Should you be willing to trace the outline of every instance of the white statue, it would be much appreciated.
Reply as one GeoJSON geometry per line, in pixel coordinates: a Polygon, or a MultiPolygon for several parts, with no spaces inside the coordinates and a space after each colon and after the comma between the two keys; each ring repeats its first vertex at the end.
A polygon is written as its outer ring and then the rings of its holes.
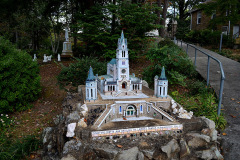
{"type": "Polygon", "coordinates": [[[52,55],[48,56],[47,57],[47,61],[51,61],[52,55]]]}
{"type": "Polygon", "coordinates": [[[34,61],[38,60],[37,59],[36,54],[34,54],[33,62],[34,61]]]}
{"type": "Polygon", "coordinates": [[[44,57],[43,62],[47,62],[48,60],[46,54],[44,54],[44,57]]]}
{"type": "Polygon", "coordinates": [[[69,41],[68,30],[68,28],[66,26],[65,33],[65,38],[67,42],[69,41]]]}
{"type": "Polygon", "coordinates": [[[61,57],[59,53],[58,56],[58,61],[61,61],[61,57]]]}

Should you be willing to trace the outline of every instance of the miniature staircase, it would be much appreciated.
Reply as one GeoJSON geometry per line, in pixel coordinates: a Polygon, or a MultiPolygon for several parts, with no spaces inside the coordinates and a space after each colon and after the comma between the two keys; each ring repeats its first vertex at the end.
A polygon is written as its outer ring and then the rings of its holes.
{"type": "Polygon", "coordinates": [[[95,126],[99,124],[100,124],[101,121],[106,113],[107,111],[108,113],[109,107],[108,108],[106,103],[106,107],[102,114],[101,114],[95,122],[94,124],[95,126]]]}
{"type": "Polygon", "coordinates": [[[153,103],[151,103],[153,109],[154,109],[161,114],[171,121],[176,121],[175,118],[170,115],[158,107],[155,107],[153,103]]]}
{"type": "Polygon", "coordinates": [[[115,97],[117,97],[120,93],[121,95],[122,91],[117,92],[114,96],[115,97]]]}
{"type": "Polygon", "coordinates": [[[105,120],[109,114],[112,110],[111,107],[107,107],[106,105],[106,109],[104,111],[94,124],[96,127],[97,125],[98,129],[105,120]]]}

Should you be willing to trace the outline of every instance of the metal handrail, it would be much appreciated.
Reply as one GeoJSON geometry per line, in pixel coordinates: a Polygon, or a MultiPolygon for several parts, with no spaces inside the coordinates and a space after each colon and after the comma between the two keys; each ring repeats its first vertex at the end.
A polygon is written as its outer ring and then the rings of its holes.
{"type": "MultiPolygon", "coordinates": [[[[225,76],[221,61],[220,61],[216,58],[212,56],[198,48],[194,45],[184,42],[181,40],[180,39],[181,44],[181,48],[183,48],[182,45],[182,43],[185,43],[187,45],[186,50],[187,55],[189,56],[188,52],[188,48],[189,46],[195,49],[195,55],[194,66],[196,66],[197,55],[197,51],[201,52],[202,53],[207,56],[208,56],[207,74],[207,86],[209,86],[209,76],[210,62],[210,58],[216,61],[219,65],[221,72],[221,77],[220,88],[219,95],[218,112],[217,111],[219,117],[221,110],[222,97],[224,84],[225,76]]],[[[177,45],[179,40],[176,39],[174,39],[176,40],[175,42],[177,45]]]]}

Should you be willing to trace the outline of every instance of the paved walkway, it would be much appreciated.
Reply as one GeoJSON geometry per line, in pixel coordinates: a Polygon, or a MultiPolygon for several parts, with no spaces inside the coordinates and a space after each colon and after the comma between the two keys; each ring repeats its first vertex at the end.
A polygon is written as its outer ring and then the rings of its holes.
{"type": "MultiPolygon", "coordinates": [[[[224,132],[228,135],[225,136],[220,136],[223,138],[223,142],[224,158],[227,160],[240,160],[240,63],[239,63],[228,58],[222,56],[216,53],[200,47],[197,47],[204,51],[221,61],[225,74],[226,80],[225,78],[224,84],[223,97],[222,102],[224,107],[222,111],[228,123],[227,127],[224,132]]],[[[218,96],[220,87],[220,78],[221,74],[219,66],[214,60],[210,60],[210,84],[214,89],[218,96]]],[[[197,71],[207,80],[207,57],[199,52],[197,52],[197,61],[196,65],[197,67],[197,71]]],[[[188,50],[189,56],[194,62],[195,54],[195,50],[191,47],[188,50]]],[[[186,52],[186,44],[183,43],[183,48],[186,52]]],[[[179,41],[178,45],[181,47],[181,43],[179,41]]]]}

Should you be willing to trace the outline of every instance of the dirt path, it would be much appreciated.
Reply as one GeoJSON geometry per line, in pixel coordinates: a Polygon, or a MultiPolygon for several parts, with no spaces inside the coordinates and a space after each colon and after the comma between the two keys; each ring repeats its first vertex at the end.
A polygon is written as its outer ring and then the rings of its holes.
{"type": "MultiPolygon", "coordinates": [[[[58,85],[57,84],[57,80],[56,76],[60,73],[62,67],[58,64],[60,63],[50,62],[52,63],[40,64],[40,71],[42,91],[38,100],[33,103],[34,107],[31,109],[23,112],[19,112],[12,115],[16,117],[15,126],[13,132],[16,137],[21,137],[25,135],[30,135],[32,134],[37,135],[41,134],[42,131],[45,127],[54,125],[53,124],[53,119],[54,117],[62,112],[62,107],[61,109],[62,102],[66,95],[66,91],[60,89],[58,85]]],[[[68,66],[73,61],[67,61],[65,62],[61,62],[63,65],[68,66]]]]}
{"type": "MultiPolygon", "coordinates": [[[[224,115],[227,120],[228,124],[227,128],[224,130],[225,134],[221,136],[223,139],[223,146],[224,158],[227,160],[235,160],[240,159],[240,120],[240,67],[240,63],[230,59],[222,56],[216,53],[200,47],[197,47],[220,60],[223,66],[226,78],[224,82],[224,86],[222,104],[223,102],[224,107],[222,111],[224,115]]],[[[220,85],[220,72],[219,65],[211,60],[210,63],[210,85],[213,87],[217,94],[219,93],[220,85]]],[[[196,68],[199,73],[206,79],[207,75],[206,73],[207,67],[207,57],[202,54],[197,53],[197,59],[196,68]]],[[[194,61],[195,54],[195,50],[191,47],[188,49],[189,53],[189,57],[194,61]]],[[[183,43],[183,49],[186,50],[186,44],[183,43]]],[[[181,45],[179,42],[178,44],[180,47],[181,45]]]]}

